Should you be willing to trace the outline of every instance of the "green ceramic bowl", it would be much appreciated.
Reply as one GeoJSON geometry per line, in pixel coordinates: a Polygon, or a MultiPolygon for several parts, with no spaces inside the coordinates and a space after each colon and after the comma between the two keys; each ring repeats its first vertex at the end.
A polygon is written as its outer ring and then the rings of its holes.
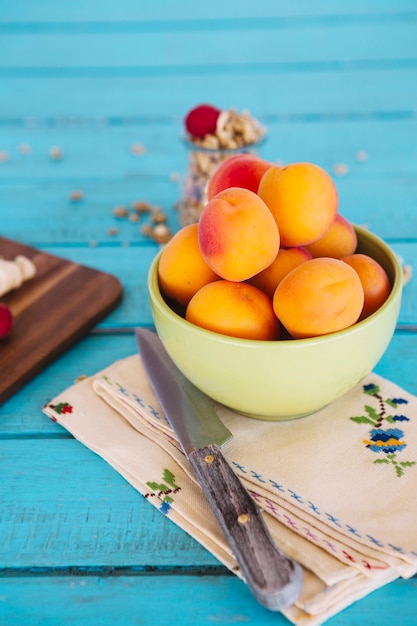
{"type": "Polygon", "coordinates": [[[379,238],[364,229],[355,227],[358,237],[358,251],[373,257],[384,267],[392,283],[391,295],[380,309],[366,319],[347,329],[317,338],[273,341],[262,341],[233,338],[205,330],[186,321],[167,304],[160,292],[157,273],[160,254],[154,259],[149,272],[148,285],[153,316],[157,332],[171,358],[190,381],[209,396],[221,403],[250,417],[269,420],[279,420],[297,418],[315,412],[340,397],[363,379],[375,366],[387,348],[394,332],[400,309],[403,278],[400,263],[391,248],[379,238]]]}

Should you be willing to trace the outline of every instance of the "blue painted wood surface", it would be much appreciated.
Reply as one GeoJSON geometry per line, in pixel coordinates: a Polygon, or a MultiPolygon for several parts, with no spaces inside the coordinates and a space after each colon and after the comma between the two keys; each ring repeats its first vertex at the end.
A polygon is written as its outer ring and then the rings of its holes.
{"type": "MultiPolygon", "coordinates": [[[[262,148],[264,158],[280,161],[310,160],[324,166],[334,177],[339,191],[341,212],[357,224],[365,224],[388,241],[407,264],[417,268],[417,7],[414,0],[298,1],[265,0],[251,5],[237,0],[139,2],[135,0],[75,0],[68,4],[49,0],[2,0],[0,14],[0,234],[117,275],[125,288],[123,303],[98,327],[0,408],[0,626],[44,625],[219,624],[245,623],[260,626],[289,623],[259,607],[241,584],[205,550],[146,503],[117,473],[41,413],[41,406],[83,373],[88,375],[135,351],[133,327],[153,324],[146,289],[146,270],[159,247],[142,235],[141,225],[114,219],[111,209],[143,199],[164,209],[174,230],[179,226],[174,206],[180,195],[180,177],[185,173],[187,155],[179,139],[185,112],[204,100],[225,108],[247,108],[266,125],[270,136],[262,148]],[[83,201],[74,204],[68,196],[75,188],[83,191],[83,201]],[[62,150],[61,160],[51,160],[49,152],[54,145],[62,150]],[[144,145],[143,155],[132,154],[133,144],[144,145]],[[337,164],[346,166],[345,176],[337,175],[337,164]],[[117,236],[107,232],[117,226],[117,236]]],[[[415,624],[416,578],[393,582],[328,621],[334,626],[415,624]]],[[[417,395],[417,286],[413,279],[405,288],[398,330],[376,370],[417,395]]]]}

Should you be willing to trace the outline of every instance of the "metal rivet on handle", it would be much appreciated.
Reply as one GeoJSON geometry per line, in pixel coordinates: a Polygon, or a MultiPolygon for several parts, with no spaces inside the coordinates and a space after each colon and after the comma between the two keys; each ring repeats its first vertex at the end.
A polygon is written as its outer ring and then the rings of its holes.
{"type": "Polygon", "coordinates": [[[209,454],[204,457],[204,461],[208,464],[210,464],[214,462],[215,458],[213,455],[209,454]]]}
{"type": "Polygon", "coordinates": [[[238,516],[237,520],[239,524],[246,524],[249,520],[249,515],[245,513],[243,513],[238,516]]]}

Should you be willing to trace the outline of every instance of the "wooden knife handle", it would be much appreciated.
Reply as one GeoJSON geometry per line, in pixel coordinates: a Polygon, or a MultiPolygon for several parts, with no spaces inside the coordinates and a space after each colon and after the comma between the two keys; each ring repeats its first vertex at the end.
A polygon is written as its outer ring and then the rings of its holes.
{"type": "Polygon", "coordinates": [[[226,460],[216,444],[211,445],[189,453],[189,461],[239,563],[244,578],[258,602],[270,610],[279,611],[291,605],[297,598],[301,590],[302,582],[302,574],[301,567],[285,555],[275,544],[263,519],[260,510],[226,460]]]}

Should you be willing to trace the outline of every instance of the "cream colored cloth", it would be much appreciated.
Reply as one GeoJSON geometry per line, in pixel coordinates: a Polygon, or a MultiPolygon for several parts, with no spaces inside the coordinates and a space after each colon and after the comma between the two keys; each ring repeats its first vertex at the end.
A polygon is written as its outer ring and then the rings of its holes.
{"type": "MultiPolygon", "coordinates": [[[[263,511],[266,522],[278,545],[302,565],[304,576],[302,593],[295,604],[283,612],[293,624],[316,626],[375,589],[399,577],[409,577],[417,571],[417,398],[385,379],[373,373],[343,397],[310,417],[284,422],[265,422],[247,418],[213,402],[213,407],[235,437],[221,450],[263,511]]],[[[203,545],[239,577],[241,572],[201,490],[198,486],[156,399],[139,356],[133,355],[114,364],[96,375],[75,384],[44,407],[44,412],[111,465],[150,502],[203,545]]]]}

